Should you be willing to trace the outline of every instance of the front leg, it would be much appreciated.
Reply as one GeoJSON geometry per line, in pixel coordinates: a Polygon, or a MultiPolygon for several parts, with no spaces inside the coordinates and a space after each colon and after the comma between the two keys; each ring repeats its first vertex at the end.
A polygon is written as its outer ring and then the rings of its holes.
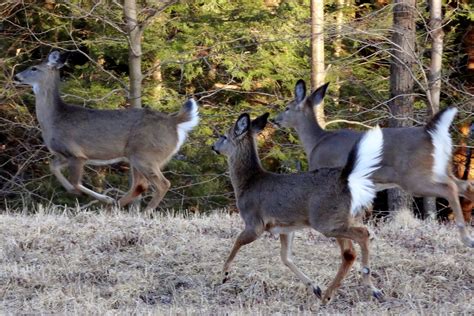
{"type": "Polygon", "coordinates": [[[236,240],[229,256],[224,265],[223,272],[223,284],[229,280],[229,273],[231,265],[237,253],[241,247],[254,241],[259,238],[262,233],[263,233],[263,229],[258,228],[254,227],[246,227],[245,230],[240,233],[236,240]]]}
{"type": "Polygon", "coordinates": [[[61,170],[68,166],[68,161],[64,158],[60,156],[55,156],[51,162],[50,165],[50,169],[51,171],[56,177],[61,184],[68,192],[76,194],[80,194],[80,191],[75,189],[73,185],[68,181],[66,177],[62,174],[61,170]]]}

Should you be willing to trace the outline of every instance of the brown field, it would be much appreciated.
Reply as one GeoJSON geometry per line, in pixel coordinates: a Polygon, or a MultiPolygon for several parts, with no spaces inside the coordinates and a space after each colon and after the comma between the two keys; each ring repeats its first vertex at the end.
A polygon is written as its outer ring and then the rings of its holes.
{"type": "MultiPolygon", "coordinates": [[[[242,223],[238,215],[229,215],[219,212],[209,215],[194,216],[162,215],[152,219],[126,212],[103,213],[83,212],[66,214],[55,211],[40,211],[33,215],[4,212],[0,216],[1,252],[0,283],[0,310],[4,313],[31,313],[130,314],[224,314],[316,313],[327,314],[474,314],[474,250],[462,246],[454,226],[419,221],[402,212],[392,222],[370,227],[376,235],[372,245],[372,268],[376,285],[383,289],[386,295],[386,302],[380,303],[369,297],[360,283],[359,259],[330,306],[323,307],[315,296],[307,294],[305,287],[281,262],[279,256],[279,240],[268,234],[244,248],[237,257],[230,281],[222,286],[220,270],[235,238],[242,228],[242,223]]],[[[323,291],[335,274],[340,260],[336,242],[308,229],[296,234],[294,251],[296,264],[319,284],[323,291]]]]}

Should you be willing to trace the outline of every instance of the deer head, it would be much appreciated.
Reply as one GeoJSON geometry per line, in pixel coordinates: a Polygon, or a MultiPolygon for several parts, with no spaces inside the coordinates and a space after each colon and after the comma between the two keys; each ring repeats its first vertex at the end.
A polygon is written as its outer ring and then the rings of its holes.
{"type": "Polygon", "coordinates": [[[49,54],[47,59],[43,63],[30,67],[14,76],[14,80],[19,84],[26,84],[32,86],[35,93],[39,90],[39,86],[46,84],[50,84],[59,80],[59,69],[64,66],[66,59],[66,54],[61,55],[58,51],[54,51],[49,54]]]}
{"type": "Polygon", "coordinates": [[[329,83],[322,85],[306,98],[306,86],[304,80],[300,79],[296,84],[294,89],[295,99],[288,103],[284,111],[278,114],[274,120],[274,123],[281,127],[296,128],[303,125],[303,121],[310,119],[311,121],[315,120],[315,116],[313,107],[321,103],[325,95],[329,83]]]}
{"type": "Polygon", "coordinates": [[[217,140],[212,147],[215,152],[230,157],[235,156],[239,151],[248,146],[253,144],[254,140],[254,136],[264,129],[267,123],[269,113],[266,113],[252,121],[251,122],[249,114],[245,113],[240,115],[235,124],[228,129],[228,131],[217,140]]]}

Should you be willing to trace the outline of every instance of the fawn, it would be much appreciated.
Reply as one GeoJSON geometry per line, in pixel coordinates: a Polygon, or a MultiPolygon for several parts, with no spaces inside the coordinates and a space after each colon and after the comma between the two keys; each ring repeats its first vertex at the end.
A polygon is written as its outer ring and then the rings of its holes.
{"type": "Polygon", "coordinates": [[[381,160],[383,144],[383,136],[379,127],[375,128],[365,134],[353,148],[346,164],[343,168],[323,168],[308,172],[292,174],[276,174],[264,170],[259,160],[254,137],[265,127],[268,117],[268,112],[252,121],[248,114],[242,114],[231,128],[213,144],[213,150],[227,156],[230,175],[241,217],[245,223],[245,228],[239,235],[223,268],[224,282],[228,279],[231,265],[237,253],[241,247],[254,241],[265,231],[280,235],[282,261],[316,296],[321,297],[321,290],[313,281],[296,267],[291,258],[291,248],[295,230],[310,227],[329,237],[335,237],[341,249],[342,263],[336,276],[323,296],[323,303],[328,303],[350,269],[356,257],[356,253],[353,247],[353,240],[360,245],[362,253],[362,267],[363,281],[377,299],[382,299],[382,292],[372,284],[369,263],[369,233],[367,229],[356,225],[354,218],[362,208],[371,204],[376,192],[370,176],[378,167],[381,160]]]}

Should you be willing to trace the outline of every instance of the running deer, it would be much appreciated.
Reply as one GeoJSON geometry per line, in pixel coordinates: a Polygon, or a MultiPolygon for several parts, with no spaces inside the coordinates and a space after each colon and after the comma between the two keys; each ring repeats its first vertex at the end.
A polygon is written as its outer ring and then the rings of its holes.
{"type": "MultiPolygon", "coordinates": [[[[474,154],[470,145],[474,140],[474,123],[465,122],[459,126],[459,131],[461,135],[459,146],[455,150],[453,154],[453,170],[454,174],[458,179],[467,180],[474,180],[474,154]]],[[[462,198],[460,200],[461,208],[463,212],[464,219],[468,225],[471,223],[472,217],[472,211],[474,207],[474,201],[470,201],[466,199],[462,198]]]]}
{"type": "Polygon", "coordinates": [[[145,109],[105,110],[90,109],[65,103],[60,97],[59,88],[60,75],[59,70],[65,63],[65,56],[54,50],[43,63],[31,67],[17,74],[14,79],[18,83],[32,86],[36,100],[36,112],[46,147],[55,155],[50,165],[51,170],[66,190],[76,194],[84,193],[98,200],[109,204],[115,202],[112,198],[93,191],[83,186],[81,180],[85,164],[104,165],[125,161],[131,163],[132,183],[130,190],[119,201],[120,206],[126,206],[147,189],[150,183],[155,187],[156,191],[146,208],[147,212],[157,207],[170,186],[170,182],[162,174],[161,169],[181,147],[189,131],[197,125],[199,121],[197,103],[192,99],[186,101],[179,113],[167,114],[145,109]],[[66,166],[69,170],[69,180],[60,172],[66,166]]]}
{"type": "Polygon", "coordinates": [[[381,301],[383,293],[372,284],[369,263],[369,234],[366,228],[355,225],[354,218],[362,208],[370,204],[375,196],[375,188],[369,176],[377,169],[381,159],[383,143],[383,136],[379,128],[375,128],[365,134],[353,149],[344,167],[338,168],[323,168],[309,172],[293,174],[274,174],[263,169],[259,160],[255,140],[256,134],[265,128],[268,116],[267,112],[251,122],[248,114],[242,114],[231,128],[213,144],[213,150],[227,157],[231,180],[240,214],[246,226],[239,235],[223,268],[224,282],[228,280],[231,265],[237,253],[241,247],[254,241],[265,231],[280,235],[281,249],[281,260],[307,287],[309,291],[321,298],[321,290],[313,281],[296,267],[291,258],[291,250],[294,231],[308,227],[315,229],[328,237],[336,237],[341,250],[342,263],[335,277],[323,297],[323,303],[328,303],[350,269],[356,257],[352,241],[360,245],[362,253],[362,267],[363,282],[371,291],[372,295],[381,301]]]}
{"type": "MultiPolygon", "coordinates": [[[[382,165],[373,175],[373,180],[376,184],[377,190],[399,187],[414,196],[431,197],[429,196],[446,198],[454,211],[456,224],[459,230],[462,242],[469,247],[474,247],[474,240],[469,235],[463,216],[458,196],[462,196],[474,202],[474,185],[470,182],[457,179],[453,176],[450,166],[452,151],[452,141],[449,132],[449,128],[457,112],[456,108],[446,108],[435,115],[428,124],[422,127],[390,128],[383,128],[384,140],[384,145],[382,165]]],[[[347,129],[328,131],[322,129],[315,118],[315,107],[323,100],[328,84],[322,86],[306,97],[306,89],[304,80],[299,80],[295,87],[295,99],[288,104],[283,112],[277,115],[273,121],[276,125],[295,129],[301,141],[309,161],[310,170],[319,168],[338,167],[343,167],[351,149],[360,138],[363,133],[347,129]]]]}

